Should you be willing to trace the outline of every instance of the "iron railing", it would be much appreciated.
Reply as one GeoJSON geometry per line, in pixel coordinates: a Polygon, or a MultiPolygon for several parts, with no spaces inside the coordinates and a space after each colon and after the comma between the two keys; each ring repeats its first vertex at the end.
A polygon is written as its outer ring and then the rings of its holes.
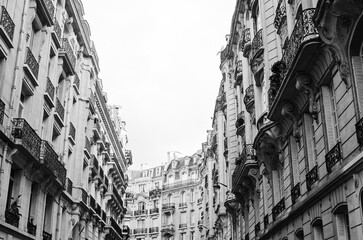
{"type": "Polygon", "coordinates": [[[40,158],[44,160],[44,165],[58,178],[62,185],[63,186],[65,186],[66,180],[66,169],[58,159],[58,155],[47,141],[43,140],[41,146],[41,156],[40,158]]]}
{"type": "Polygon", "coordinates": [[[88,197],[88,193],[82,188],[81,189],[81,200],[85,205],[89,204],[87,202],[88,197]]]}
{"type": "Polygon", "coordinates": [[[68,39],[67,38],[63,38],[62,41],[62,51],[65,52],[68,57],[70,63],[73,69],[75,69],[76,62],[76,58],[74,54],[71,46],[68,39]]]}
{"type": "Polygon", "coordinates": [[[149,228],[149,233],[155,233],[159,232],[159,227],[153,227],[149,228]]]}
{"type": "Polygon", "coordinates": [[[58,98],[57,97],[56,102],[55,111],[58,115],[61,121],[64,121],[64,113],[65,111],[63,106],[58,98]]]}
{"type": "Polygon", "coordinates": [[[291,193],[292,204],[295,204],[298,198],[301,194],[300,189],[300,183],[298,183],[292,188],[291,193]]]}
{"type": "Polygon", "coordinates": [[[61,38],[61,33],[62,31],[60,26],[57,20],[55,18],[54,21],[54,31],[58,41],[59,43],[61,38]]]}
{"type": "Polygon", "coordinates": [[[50,0],[42,0],[45,1],[45,5],[47,10],[49,14],[52,18],[54,17],[55,9],[53,2],[50,0]]]}
{"type": "Polygon", "coordinates": [[[43,231],[43,240],[52,240],[52,234],[49,233],[45,231],[43,231]]]}
{"type": "Polygon", "coordinates": [[[73,84],[76,88],[79,93],[80,82],[80,79],[77,74],[74,76],[74,80],[73,84]]]}
{"type": "Polygon", "coordinates": [[[14,120],[13,118],[13,123],[12,136],[17,139],[21,139],[21,145],[37,160],[39,160],[40,154],[41,143],[41,139],[28,123],[25,119],[21,118],[15,118],[14,120]]]}
{"type": "Polygon", "coordinates": [[[274,22],[274,26],[278,31],[281,27],[281,25],[286,18],[286,7],[285,0],[279,0],[276,10],[274,22]]]}
{"type": "Polygon", "coordinates": [[[11,40],[13,40],[14,32],[15,28],[15,24],[7,11],[7,10],[3,5],[1,8],[2,12],[1,10],[0,27],[1,25],[4,29],[6,33],[11,40]]]}
{"type": "Polygon", "coordinates": [[[318,181],[318,167],[316,166],[314,167],[310,170],[306,176],[306,180],[307,190],[310,191],[313,184],[317,181],[318,181]]]}
{"type": "Polygon", "coordinates": [[[73,183],[69,178],[67,178],[66,191],[71,195],[72,195],[73,183]]]}
{"type": "Polygon", "coordinates": [[[27,225],[27,232],[32,235],[35,236],[36,234],[37,226],[33,223],[33,219],[29,219],[27,225]]]}
{"type": "Polygon", "coordinates": [[[73,122],[70,122],[69,129],[69,135],[73,140],[74,142],[75,140],[76,130],[73,124],[71,123],[73,122]]]}
{"type": "Polygon", "coordinates": [[[252,83],[246,90],[245,92],[244,103],[247,111],[248,111],[251,115],[252,109],[254,106],[254,86],[252,83]]]}
{"type": "Polygon", "coordinates": [[[198,182],[198,180],[187,180],[185,181],[181,181],[178,183],[167,184],[163,185],[163,190],[173,189],[177,188],[184,187],[195,184],[199,183],[198,182]]]}
{"type": "Polygon", "coordinates": [[[272,215],[273,221],[275,221],[278,215],[284,211],[285,209],[285,198],[282,198],[272,209],[272,215]]]}
{"type": "Polygon", "coordinates": [[[4,125],[3,124],[5,113],[5,104],[0,98],[0,125],[4,125]]]}
{"type": "Polygon", "coordinates": [[[262,30],[261,28],[255,35],[253,40],[252,41],[252,56],[254,57],[257,52],[263,47],[262,30]]]}
{"type": "Polygon", "coordinates": [[[54,100],[55,90],[55,88],[53,84],[49,78],[47,78],[46,89],[46,91],[45,91],[48,95],[50,99],[53,103],[54,100]]]}
{"type": "Polygon", "coordinates": [[[356,126],[356,133],[357,139],[359,146],[363,146],[363,118],[362,118],[356,123],[355,128],[356,126]]]}
{"type": "Polygon", "coordinates": [[[342,160],[341,147],[341,145],[339,141],[325,156],[326,167],[329,175],[332,171],[332,169],[335,165],[337,163],[342,160]]]}
{"type": "Polygon", "coordinates": [[[32,74],[34,75],[35,79],[38,79],[39,65],[38,61],[37,61],[32,52],[30,48],[28,47],[27,46],[27,50],[25,63],[29,68],[32,74]]]}
{"type": "Polygon", "coordinates": [[[159,208],[154,208],[149,210],[150,214],[160,213],[159,212],[159,208]]]}

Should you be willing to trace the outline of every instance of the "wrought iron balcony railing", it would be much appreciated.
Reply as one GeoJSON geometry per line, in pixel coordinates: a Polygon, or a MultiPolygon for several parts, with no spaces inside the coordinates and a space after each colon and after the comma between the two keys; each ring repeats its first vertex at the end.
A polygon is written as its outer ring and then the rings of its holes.
{"type": "Polygon", "coordinates": [[[102,211],[102,222],[103,220],[106,224],[107,218],[107,216],[105,211],[102,211]]]}
{"type": "Polygon", "coordinates": [[[43,231],[43,240],[52,240],[52,234],[49,233],[45,231],[43,231]]]}
{"type": "Polygon", "coordinates": [[[300,189],[300,183],[298,183],[292,188],[291,193],[292,204],[295,204],[297,200],[301,194],[300,189]]]}
{"type": "Polygon", "coordinates": [[[187,203],[185,202],[181,203],[179,203],[179,208],[183,208],[187,207],[187,203]]]}
{"type": "Polygon", "coordinates": [[[0,125],[4,125],[3,124],[5,113],[5,104],[0,98],[0,125]]]}
{"type": "Polygon", "coordinates": [[[20,145],[24,147],[36,160],[39,160],[40,154],[41,143],[41,139],[37,134],[27,122],[25,119],[21,118],[15,118],[14,120],[13,118],[13,123],[12,136],[16,139],[21,139],[21,141],[20,145]]]}
{"type": "Polygon", "coordinates": [[[95,212],[96,212],[96,202],[93,196],[90,195],[90,199],[89,204],[90,208],[95,212]]]}
{"type": "Polygon", "coordinates": [[[69,138],[72,142],[74,144],[75,142],[76,130],[73,124],[71,123],[73,122],[70,122],[69,127],[69,138]]]}
{"type": "Polygon", "coordinates": [[[62,31],[60,26],[56,18],[54,18],[54,26],[52,34],[52,38],[58,49],[59,48],[61,47],[61,41],[60,43],[62,31]]]}
{"type": "Polygon", "coordinates": [[[149,228],[149,233],[158,233],[159,231],[159,227],[153,227],[149,228]]]}
{"type": "MultiPolygon", "coordinates": [[[[246,28],[243,32],[243,39],[244,40],[240,41],[239,46],[240,51],[246,52],[245,51],[246,50],[247,50],[246,53],[247,51],[248,53],[249,49],[246,49],[246,43],[249,44],[251,40],[250,29],[251,28],[246,28]]],[[[246,56],[245,54],[244,56],[246,56]]]]}
{"type": "Polygon", "coordinates": [[[30,48],[27,48],[26,55],[25,63],[24,68],[31,76],[30,77],[32,78],[33,82],[36,86],[38,85],[37,83],[39,68],[39,64],[32,52],[30,48]]]}
{"type": "Polygon", "coordinates": [[[335,165],[337,163],[342,160],[341,147],[341,145],[339,141],[325,156],[326,167],[329,175],[332,171],[332,169],[335,165]]]}
{"type": "Polygon", "coordinates": [[[242,111],[237,115],[237,119],[235,125],[237,129],[236,134],[243,137],[244,133],[245,123],[244,111],[242,111]]]}
{"type": "Polygon", "coordinates": [[[63,105],[62,105],[60,100],[57,97],[56,102],[55,111],[56,115],[54,116],[57,116],[58,120],[62,122],[63,124],[64,120],[64,113],[65,111],[63,105]]]}
{"type": "Polygon", "coordinates": [[[18,212],[18,208],[13,209],[10,207],[8,207],[5,211],[5,222],[10,224],[16,227],[19,227],[20,213],[18,212]]]}
{"type": "Polygon", "coordinates": [[[187,228],[187,223],[181,223],[183,224],[179,224],[179,229],[187,228]]]}
{"type": "Polygon", "coordinates": [[[35,236],[36,234],[37,226],[33,223],[33,219],[29,219],[27,225],[27,232],[32,235],[35,236]]]}
{"type": "Polygon", "coordinates": [[[147,232],[147,228],[136,228],[138,229],[134,229],[134,233],[135,235],[138,234],[146,234],[147,232]]]}
{"type": "Polygon", "coordinates": [[[73,50],[69,41],[67,38],[62,38],[62,45],[61,49],[58,55],[64,59],[64,67],[66,72],[72,75],[75,74],[76,58],[76,57],[74,54],[73,50]]]}
{"type": "Polygon", "coordinates": [[[138,210],[134,211],[134,216],[146,215],[147,214],[147,210],[138,210]]]}
{"type": "Polygon", "coordinates": [[[150,214],[155,214],[159,213],[159,208],[154,208],[149,210],[150,212],[150,214]]]}
{"type": "Polygon", "coordinates": [[[75,91],[76,89],[77,94],[79,94],[80,88],[79,90],[80,84],[80,79],[77,74],[75,74],[73,84],[75,91]]]}
{"type": "Polygon", "coordinates": [[[167,204],[163,204],[162,206],[162,210],[165,211],[171,210],[175,210],[175,203],[169,203],[167,204]]]}
{"type": "Polygon", "coordinates": [[[63,186],[65,186],[66,180],[66,169],[58,159],[58,155],[47,141],[43,140],[41,146],[40,157],[43,161],[45,166],[54,174],[54,176],[58,178],[62,185],[63,186]]]}
{"type": "Polygon", "coordinates": [[[274,22],[274,27],[278,30],[280,29],[281,25],[286,18],[286,7],[285,0],[279,0],[276,10],[274,22]]]}
{"type": "Polygon", "coordinates": [[[273,221],[275,221],[278,215],[284,211],[285,209],[285,198],[283,198],[273,207],[272,211],[272,215],[273,221]]]}
{"type": "Polygon", "coordinates": [[[88,194],[82,187],[81,190],[81,201],[86,205],[88,204],[88,200],[87,202],[88,198],[88,194]]]}
{"type": "Polygon", "coordinates": [[[244,103],[247,111],[248,111],[251,115],[254,107],[254,86],[252,83],[246,90],[245,92],[244,103]]]}
{"type": "Polygon", "coordinates": [[[118,223],[115,221],[113,217],[110,218],[111,226],[119,236],[122,236],[122,230],[118,223]]]}
{"type": "Polygon", "coordinates": [[[160,197],[161,193],[161,189],[152,189],[154,190],[149,191],[149,197],[152,198],[160,197]]]}
{"type": "Polygon", "coordinates": [[[55,88],[53,84],[49,78],[47,78],[47,80],[45,92],[45,96],[47,96],[48,100],[52,103],[54,102],[55,88]]]}
{"type": "Polygon", "coordinates": [[[15,27],[15,24],[6,9],[5,6],[2,6],[1,9],[0,26],[1,32],[5,32],[8,38],[12,41],[13,39],[15,27]]]}
{"type": "MultiPolygon", "coordinates": [[[[355,128],[356,126],[356,133],[357,139],[359,146],[363,146],[363,118],[362,118],[356,123],[355,128]]],[[[1,118],[1,114],[0,116],[1,118]]]]}
{"type": "Polygon", "coordinates": [[[221,62],[225,61],[227,59],[228,55],[228,46],[226,46],[222,52],[220,54],[220,58],[221,62]]]}
{"type": "Polygon", "coordinates": [[[91,144],[88,138],[86,136],[85,139],[85,146],[84,151],[87,156],[88,160],[91,156],[91,144]]]}
{"type": "Polygon", "coordinates": [[[263,46],[262,29],[260,29],[255,35],[253,40],[252,41],[252,56],[254,57],[255,55],[263,46]]]}
{"type": "Polygon", "coordinates": [[[306,180],[307,190],[310,191],[313,184],[317,181],[318,181],[318,167],[316,166],[314,167],[310,170],[306,176],[306,180]]]}
{"type": "Polygon", "coordinates": [[[71,195],[72,195],[73,183],[69,178],[67,178],[66,185],[66,191],[71,195]]]}
{"type": "Polygon", "coordinates": [[[181,181],[177,183],[167,184],[163,185],[163,190],[165,190],[184,187],[191,185],[197,184],[198,182],[198,180],[187,180],[185,181],[181,181]]]}

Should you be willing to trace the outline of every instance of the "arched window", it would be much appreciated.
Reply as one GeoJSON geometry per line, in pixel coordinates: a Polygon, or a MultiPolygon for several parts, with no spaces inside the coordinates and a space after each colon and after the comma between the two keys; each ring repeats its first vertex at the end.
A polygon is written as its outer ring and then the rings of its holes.
{"type": "Polygon", "coordinates": [[[298,240],[304,240],[304,233],[302,228],[298,228],[300,229],[296,230],[295,235],[295,239],[298,240]]]}
{"type": "Polygon", "coordinates": [[[186,201],[185,193],[183,190],[180,195],[180,201],[181,203],[185,203],[186,201]]]}
{"type": "Polygon", "coordinates": [[[337,238],[337,240],[350,240],[351,238],[349,220],[348,207],[346,203],[340,203],[333,211],[333,212],[335,219],[335,226],[337,238]]]}
{"type": "Polygon", "coordinates": [[[312,228],[313,240],[324,240],[323,227],[322,223],[322,219],[320,217],[313,220],[311,226],[312,224],[312,228]]]}
{"type": "Polygon", "coordinates": [[[169,194],[167,197],[167,204],[170,204],[172,201],[172,194],[169,194]]]}
{"type": "Polygon", "coordinates": [[[182,181],[186,181],[188,179],[188,175],[186,171],[183,171],[181,174],[181,179],[182,181]]]}
{"type": "Polygon", "coordinates": [[[194,189],[191,189],[190,194],[190,202],[194,202],[194,189]]]}

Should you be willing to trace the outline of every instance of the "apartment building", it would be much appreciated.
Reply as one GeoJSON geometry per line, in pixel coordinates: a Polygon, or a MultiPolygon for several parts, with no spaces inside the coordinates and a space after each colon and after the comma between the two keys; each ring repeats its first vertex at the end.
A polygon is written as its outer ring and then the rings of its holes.
{"type": "MultiPolygon", "coordinates": [[[[227,175],[231,176],[227,180],[228,189],[225,204],[228,214],[227,230],[216,239],[315,239],[362,239],[362,152],[362,113],[361,109],[362,59],[362,15],[363,5],[357,1],[291,0],[275,0],[257,1],[237,0],[226,48],[222,51],[220,68],[222,74],[221,89],[217,98],[216,107],[222,102],[225,109],[219,113],[225,123],[213,128],[217,135],[216,144],[221,144],[222,133],[226,134],[227,175]]],[[[219,177],[225,172],[218,171],[219,177]]]]}
{"type": "Polygon", "coordinates": [[[99,69],[97,53],[94,44],[90,39],[90,28],[84,17],[84,8],[79,0],[26,0],[22,1],[2,1],[0,17],[0,157],[0,239],[127,239],[128,229],[120,227],[126,210],[122,198],[127,186],[127,178],[123,175],[132,161],[132,154],[124,143],[126,135],[118,112],[108,106],[107,96],[103,90],[102,81],[98,77],[99,69]]]}
{"type": "Polygon", "coordinates": [[[142,170],[128,170],[127,173],[129,181],[129,186],[126,194],[127,210],[124,222],[124,224],[131,229],[131,240],[137,240],[141,239],[145,240],[158,239],[162,239],[160,234],[161,228],[161,190],[162,188],[164,165],[151,168],[146,168],[142,170]]]}

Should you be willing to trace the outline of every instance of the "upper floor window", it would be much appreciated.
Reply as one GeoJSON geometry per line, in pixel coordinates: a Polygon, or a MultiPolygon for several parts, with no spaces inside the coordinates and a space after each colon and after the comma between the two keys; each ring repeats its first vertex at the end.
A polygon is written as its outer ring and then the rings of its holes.
{"type": "Polygon", "coordinates": [[[348,207],[347,204],[342,204],[336,208],[334,212],[333,212],[335,216],[335,220],[337,240],[351,240],[350,228],[349,219],[348,207]]]}
{"type": "Polygon", "coordinates": [[[161,171],[161,170],[160,166],[159,168],[156,168],[156,176],[159,176],[161,171]]]}
{"type": "Polygon", "coordinates": [[[176,168],[177,163],[178,162],[174,161],[172,163],[172,168],[176,168]]]}
{"type": "Polygon", "coordinates": [[[149,177],[152,177],[153,175],[153,169],[150,169],[149,172],[149,177]]]}
{"type": "Polygon", "coordinates": [[[145,210],[146,209],[146,205],[145,202],[139,202],[138,205],[138,210],[145,210]]]}
{"type": "Polygon", "coordinates": [[[255,2],[252,12],[253,21],[253,25],[254,35],[262,28],[261,21],[261,17],[260,15],[258,3],[260,1],[255,1],[255,2]]]}
{"type": "Polygon", "coordinates": [[[147,171],[143,171],[143,177],[147,177],[147,171]]]}
{"type": "Polygon", "coordinates": [[[139,192],[146,192],[146,184],[140,184],[139,187],[139,192]]]}

